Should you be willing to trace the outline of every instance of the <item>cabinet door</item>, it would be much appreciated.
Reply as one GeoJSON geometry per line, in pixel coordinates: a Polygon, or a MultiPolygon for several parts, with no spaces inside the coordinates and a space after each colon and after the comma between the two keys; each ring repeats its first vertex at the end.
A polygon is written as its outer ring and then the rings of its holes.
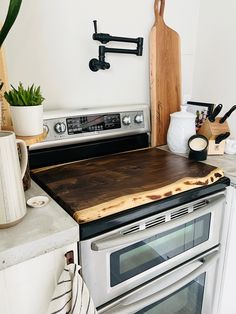
{"type": "Polygon", "coordinates": [[[224,268],[224,276],[222,285],[221,290],[222,291],[221,298],[221,304],[219,314],[236,314],[235,288],[236,280],[236,211],[236,188],[232,188],[233,193],[231,200],[232,201],[230,219],[228,226],[228,237],[227,239],[226,250],[224,268]]]}
{"type": "Polygon", "coordinates": [[[75,261],[77,261],[77,243],[53,251],[27,261],[8,268],[0,272],[0,297],[1,295],[0,310],[1,314],[45,314],[47,311],[48,307],[59,277],[64,267],[65,260],[64,255],[68,250],[74,250],[75,254],[75,261]]]}

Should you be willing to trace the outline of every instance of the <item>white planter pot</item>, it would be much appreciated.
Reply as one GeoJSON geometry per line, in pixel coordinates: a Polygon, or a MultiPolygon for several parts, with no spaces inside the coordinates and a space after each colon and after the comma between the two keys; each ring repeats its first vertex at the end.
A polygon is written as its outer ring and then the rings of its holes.
{"type": "Polygon", "coordinates": [[[21,136],[33,136],[38,135],[43,133],[43,105],[38,105],[40,106],[10,106],[11,112],[14,131],[16,135],[21,136]]]}

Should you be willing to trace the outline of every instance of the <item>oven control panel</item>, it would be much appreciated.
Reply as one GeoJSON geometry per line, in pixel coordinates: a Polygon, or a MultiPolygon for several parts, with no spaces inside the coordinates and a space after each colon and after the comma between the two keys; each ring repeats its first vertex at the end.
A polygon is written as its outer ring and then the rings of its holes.
{"type": "Polygon", "coordinates": [[[101,114],[99,115],[93,115],[74,117],[66,119],[66,124],[68,132],[69,135],[74,134],[87,133],[106,130],[110,130],[117,129],[121,128],[121,119],[120,114],[101,114]]]}
{"type": "MultiPolygon", "coordinates": [[[[149,105],[129,105],[127,106],[116,107],[115,109],[101,108],[74,110],[57,110],[45,112],[44,117],[44,127],[47,131],[47,136],[43,143],[52,143],[52,145],[61,145],[70,144],[74,142],[80,142],[100,139],[111,137],[122,136],[150,132],[150,122],[149,105]]],[[[36,144],[38,149],[41,144],[36,144]]]]}

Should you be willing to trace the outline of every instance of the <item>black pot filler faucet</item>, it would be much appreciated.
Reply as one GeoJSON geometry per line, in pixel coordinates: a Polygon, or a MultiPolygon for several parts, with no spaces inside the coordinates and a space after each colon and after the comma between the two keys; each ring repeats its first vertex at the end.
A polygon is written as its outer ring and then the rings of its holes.
{"type": "Polygon", "coordinates": [[[138,56],[142,56],[143,48],[143,38],[141,37],[135,38],[131,38],[112,36],[108,34],[104,33],[97,33],[97,21],[95,20],[93,21],[94,25],[94,29],[95,31],[93,35],[93,40],[97,40],[101,42],[102,44],[106,44],[111,41],[122,42],[132,43],[136,43],[138,48],[134,49],[133,49],[110,48],[105,46],[100,45],[99,48],[99,55],[98,59],[92,58],[89,63],[89,68],[94,72],[95,72],[101,69],[103,70],[111,68],[109,63],[105,61],[105,54],[108,53],[119,53],[130,54],[134,54],[138,56]]]}

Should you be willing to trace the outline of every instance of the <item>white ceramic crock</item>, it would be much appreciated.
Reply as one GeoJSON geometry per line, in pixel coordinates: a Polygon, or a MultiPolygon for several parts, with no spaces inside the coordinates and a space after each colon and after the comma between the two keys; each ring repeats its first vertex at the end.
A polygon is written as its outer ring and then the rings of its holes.
{"type": "Polygon", "coordinates": [[[195,134],[196,134],[195,121],[196,117],[195,115],[191,113],[186,111],[187,107],[188,106],[182,106],[181,111],[170,114],[171,119],[170,122],[169,128],[167,134],[167,143],[170,150],[175,153],[187,153],[189,149],[188,146],[188,141],[191,136],[195,134]]]}
{"type": "Polygon", "coordinates": [[[33,136],[38,135],[43,133],[43,104],[36,106],[10,106],[12,119],[13,123],[13,126],[15,134],[19,136],[33,136]]]}

